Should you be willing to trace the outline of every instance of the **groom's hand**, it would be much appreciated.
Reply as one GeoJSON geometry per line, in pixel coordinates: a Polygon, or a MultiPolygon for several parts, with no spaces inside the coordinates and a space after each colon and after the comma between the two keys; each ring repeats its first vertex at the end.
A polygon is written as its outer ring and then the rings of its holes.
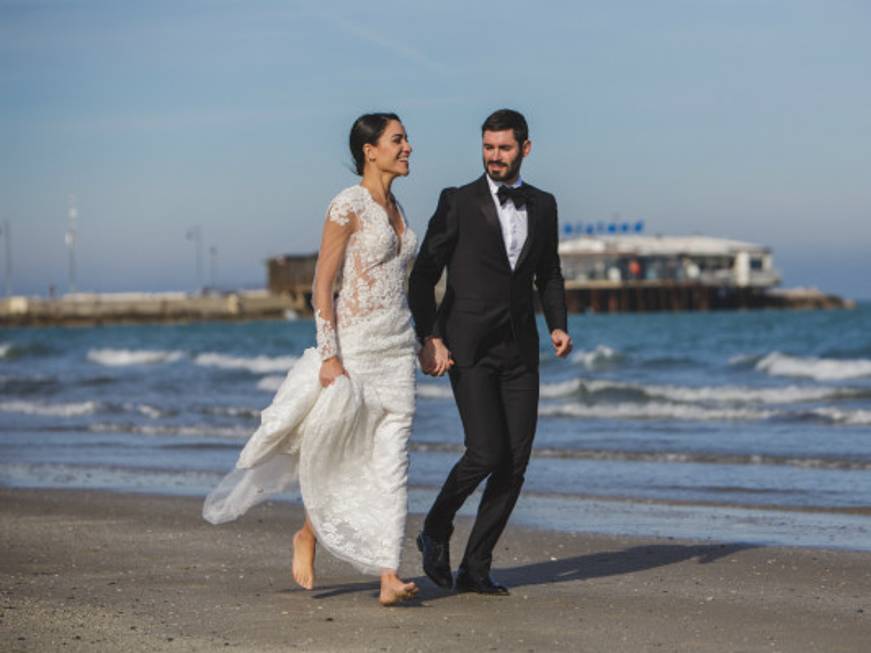
{"type": "Polygon", "coordinates": [[[570,336],[564,331],[560,329],[554,329],[551,333],[551,338],[555,351],[556,356],[562,358],[566,356],[571,352],[573,344],[570,336]]]}
{"type": "Polygon", "coordinates": [[[442,376],[455,364],[449,351],[441,338],[432,337],[428,337],[425,341],[418,355],[422,370],[426,374],[434,376],[442,376]]]}

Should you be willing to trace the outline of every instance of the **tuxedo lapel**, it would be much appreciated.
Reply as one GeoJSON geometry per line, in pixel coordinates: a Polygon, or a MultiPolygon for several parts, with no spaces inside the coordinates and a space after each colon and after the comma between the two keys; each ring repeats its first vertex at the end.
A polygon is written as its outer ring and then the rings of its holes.
{"type": "Polygon", "coordinates": [[[476,189],[477,201],[484,218],[485,222],[496,240],[497,246],[502,254],[505,265],[510,268],[510,266],[501,226],[498,215],[486,176],[482,176],[476,184],[476,189]]]}
{"type": "Polygon", "coordinates": [[[515,266],[515,272],[520,269],[532,248],[533,242],[536,235],[540,207],[534,190],[530,189],[528,195],[526,206],[527,218],[527,237],[522,248],[515,266]]]}

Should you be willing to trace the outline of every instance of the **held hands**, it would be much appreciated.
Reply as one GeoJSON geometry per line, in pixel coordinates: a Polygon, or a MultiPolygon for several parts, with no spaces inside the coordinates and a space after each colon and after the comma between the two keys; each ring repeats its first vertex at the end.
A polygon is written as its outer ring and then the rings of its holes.
{"type": "Polygon", "coordinates": [[[344,368],[338,356],[332,356],[322,362],[319,373],[319,380],[322,387],[327,387],[333,383],[339,376],[348,376],[347,372],[344,368]]]}
{"type": "Polygon", "coordinates": [[[451,354],[441,338],[429,337],[425,341],[418,355],[419,361],[422,369],[424,373],[432,376],[443,376],[454,364],[451,354]]]}
{"type": "Polygon", "coordinates": [[[560,329],[554,329],[551,333],[551,337],[552,343],[555,349],[555,353],[557,357],[563,358],[571,352],[573,345],[571,337],[564,331],[560,329]]]}
{"type": "MultiPolygon", "coordinates": [[[[441,338],[429,337],[425,342],[418,355],[421,367],[425,374],[433,376],[442,376],[455,364],[450,353],[441,338]]],[[[560,329],[554,329],[551,334],[552,343],[555,349],[556,357],[565,358],[572,350],[573,345],[572,340],[568,333],[560,329]]]]}

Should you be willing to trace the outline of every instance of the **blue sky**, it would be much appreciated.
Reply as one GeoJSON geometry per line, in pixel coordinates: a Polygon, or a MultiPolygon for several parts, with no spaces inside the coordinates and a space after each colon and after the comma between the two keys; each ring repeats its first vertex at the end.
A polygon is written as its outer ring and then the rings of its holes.
{"type": "Polygon", "coordinates": [[[534,146],[523,172],[528,181],[557,194],[562,220],[645,219],[649,233],[703,233],[769,244],[787,285],[812,285],[854,297],[871,298],[871,2],[863,0],[689,0],[573,2],[210,2],[57,2],[0,0],[0,217],[12,223],[15,291],[44,293],[50,284],[66,288],[65,233],[68,194],[75,193],[79,211],[79,287],[88,290],[189,289],[196,284],[193,245],[184,236],[190,225],[202,224],[206,245],[218,248],[217,282],[225,286],[264,284],[266,256],[316,250],[325,207],[336,191],[357,182],[349,170],[346,134],[355,116],[370,110],[395,110],[403,117],[413,142],[412,175],[394,185],[416,231],[423,232],[440,189],[480,175],[479,125],[491,110],[509,105],[527,114],[534,146]]]}

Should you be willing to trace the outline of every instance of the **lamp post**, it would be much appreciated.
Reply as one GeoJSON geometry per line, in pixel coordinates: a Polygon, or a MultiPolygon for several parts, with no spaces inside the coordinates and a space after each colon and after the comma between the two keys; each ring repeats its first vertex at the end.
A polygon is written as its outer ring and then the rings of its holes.
{"type": "Polygon", "coordinates": [[[210,289],[214,291],[216,288],[216,277],[217,265],[218,251],[216,246],[212,246],[209,248],[210,262],[210,266],[209,285],[210,289]]]}
{"type": "Polygon", "coordinates": [[[196,225],[191,227],[190,227],[186,233],[186,239],[193,241],[195,246],[196,268],[196,273],[197,285],[196,292],[201,293],[203,288],[202,259],[202,229],[200,225],[196,225]]]}
{"type": "Polygon", "coordinates": [[[12,267],[11,250],[11,232],[10,225],[8,220],[4,220],[0,232],[4,238],[5,250],[4,273],[4,289],[6,297],[11,296],[12,267]]]}
{"type": "Polygon", "coordinates": [[[69,255],[68,266],[68,292],[72,294],[77,291],[77,280],[76,249],[77,231],[76,224],[78,215],[78,211],[76,205],[76,198],[74,194],[70,194],[68,198],[68,229],[65,236],[65,240],[69,255]]]}

